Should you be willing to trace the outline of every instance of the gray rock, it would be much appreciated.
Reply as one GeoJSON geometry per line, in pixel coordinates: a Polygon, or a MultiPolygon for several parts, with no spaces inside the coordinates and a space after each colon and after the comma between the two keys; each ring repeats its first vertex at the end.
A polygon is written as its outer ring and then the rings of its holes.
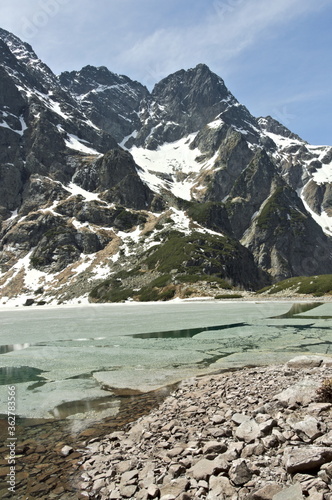
{"type": "Polygon", "coordinates": [[[129,499],[133,497],[137,489],[137,486],[135,485],[126,485],[128,486],[122,485],[120,483],[119,489],[121,496],[121,498],[129,498],[129,499]]]}
{"type": "Polygon", "coordinates": [[[158,497],[160,495],[160,491],[157,485],[153,484],[151,484],[147,489],[147,493],[149,498],[153,499],[158,497]]]}
{"type": "Polygon", "coordinates": [[[275,494],[272,498],[272,500],[304,500],[304,497],[302,493],[301,485],[298,483],[288,488],[284,489],[278,493],[275,494]]]}
{"type": "Polygon", "coordinates": [[[208,498],[214,499],[215,498],[227,498],[231,499],[236,493],[236,487],[232,486],[230,481],[227,477],[221,476],[210,476],[209,482],[210,494],[208,498]]]}
{"type": "Polygon", "coordinates": [[[292,425],[293,429],[297,432],[299,433],[303,433],[312,441],[313,441],[317,438],[322,435],[324,430],[326,430],[322,423],[317,420],[316,418],[312,417],[307,417],[306,419],[296,423],[292,425]]]}
{"type": "Polygon", "coordinates": [[[216,425],[220,424],[225,422],[226,419],[225,418],[223,415],[220,415],[216,414],[218,415],[213,415],[211,419],[212,423],[216,425]]]}
{"type": "Polygon", "coordinates": [[[62,456],[66,457],[67,456],[75,450],[70,446],[66,445],[61,449],[61,452],[60,452],[62,456]]]}
{"type": "Polygon", "coordinates": [[[184,448],[183,446],[180,446],[173,448],[167,451],[167,456],[171,458],[174,458],[182,454],[184,450],[184,448]]]}
{"type": "Polygon", "coordinates": [[[276,420],[272,419],[269,419],[261,423],[259,423],[259,428],[262,435],[266,435],[270,433],[275,426],[277,426],[277,424],[276,420]]]}
{"type": "Polygon", "coordinates": [[[252,499],[255,500],[272,500],[273,497],[282,490],[282,486],[280,484],[276,483],[272,483],[268,484],[256,491],[252,494],[252,499]]]}
{"type": "Polygon", "coordinates": [[[248,466],[248,462],[246,460],[242,459],[238,459],[233,462],[231,467],[229,471],[229,476],[232,482],[237,486],[241,486],[250,481],[251,477],[252,477],[252,473],[248,466]]]}
{"type": "Polygon", "coordinates": [[[97,479],[93,484],[92,490],[97,493],[98,492],[106,485],[105,479],[97,479]]]}
{"type": "Polygon", "coordinates": [[[117,489],[115,489],[109,492],[109,500],[121,500],[121,494],[119,490],[117,489]]]}
{"type": "Polygon", "coordinates": [[[205,458],[198,461],[192,468],[192,475],[197,481],[202,480],[208,480],[211,475],[227,470],[228,470],[229,466],[227,462],[217,457],[213,460],[209,460],[205,458]]]}
{"type": "Polygon", "coordinates": [[[131,471],[124,472],[121,476],[121,483],[125,484],[129,484],[133,481],[136,481],[139,475],[139,471],[137,470],[129,470],[131,471]]]}
{"type": "Polygon", "coordinates": [[[287,366],[294,369],[297,368],[310,368],[317,367],[321,365],[323,361],[323,357],[321,356],[316,356],[313,355],[309,356],[298,356],[288,361],[286,365],[287,366]]]}
{"type": "Polygon", "coordinates": [[[250,420],[250,417],[247,415],[239,413],[234,413],[236,414],[232,415],[232,421],[239,425],[250,420]]]}
{"type": "Polygon", "coordinates": [[[255,441],[261,434],[261,432],[260,427],[254,419],[250,419],[252,420],[247,420],[245,421],[236,429],[235,434],[237,438],[244,441],[248,443],[255,441]]]}
{"type": "Polygon", "coordinates": [[[220,454],[226,451],[227,450],[227,446],[225,443],[217,441],[209,441],[204,445],[203,449],[203,453],[204,455],[213,454],[220,454]]]}
{"type": "Polygon", "coordinates": [[[299,472],[303,472],[314,469],[332,460],[332,448],[312,446],[304,446],[306,447],[294,448],[290,447],[286,448],[284,455],[284,460],[287,471],[291,473],[299,472]]]}
{"type": "Polygon", "coordinates": [[[324,493],[319,491],[318,492],[316,488],[313,488],[309,490],[309,499],[312,500],[324,500],[324,493]]]}
{"type": "Polygon", "coordinates": [[[307,378],[287,388],[287,389],[276,395],[274,399],[278,400],[284,407],[289,407],[295,404],[300,404],[305,405],[311,402],[315,399],[316,395],[316,391],[320,384],[312,379],[307,378]]]}
{"type": "Polygon", "coordinates": [[[162,486],[160,489],[160,494],[161,498],[166,497],[164,496],[170,495],[176,498],[183,492],[184,492],[188,489],[189,485],[189,481],[185,478],[180,478],[182,479],[176,479],[167,484],[162,486]]]}

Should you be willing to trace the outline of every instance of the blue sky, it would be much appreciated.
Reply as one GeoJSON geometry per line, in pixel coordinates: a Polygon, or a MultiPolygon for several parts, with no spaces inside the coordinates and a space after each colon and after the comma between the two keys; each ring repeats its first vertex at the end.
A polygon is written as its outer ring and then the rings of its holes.
{"type": "Polygon", "coordinates": [[[56,73],[67,70],[78,69],[88,64],[97,66],[104,65],[114,72],[126,75],[141,82],[151,88],[160,79],[181,68],[187,69],[201,62],[208,64],[212,71],[221,76],[232,93],[256,116],[272,115],[304,139],[314,144],[332,144],[332,103],[331,92],[332,70],[331,60],[332,48],[332,0],[276,0],[272,3],[265,0],[169,0],[165,2],[151,0],[2,0],[0,7],[0,25],[31,44],[39,57],[56,73]]]}

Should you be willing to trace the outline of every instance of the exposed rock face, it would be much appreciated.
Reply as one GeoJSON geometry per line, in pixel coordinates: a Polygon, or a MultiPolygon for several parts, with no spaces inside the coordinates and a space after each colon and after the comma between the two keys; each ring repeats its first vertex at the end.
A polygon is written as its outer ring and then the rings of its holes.
{"type": "Polygon", "coordinates": [[[137,172],[138,168],[129,152],[117,148],[111,150],[101,158],[97,159],[93,165],[89,165],[79,169],[73,177],[73,181],[88,191],[92,191],[105,192],[102,197],[109,202],[138,209],[149,209],[155,194],[142,182],[137,172]]]}
{"type": "Polygon", "coordinates": [[[182,137],[202,129],[208,123],[217,120],[240,128],[246,120],[246,128],[250,128],[251,134],[255,136],[255,130],[257,123],[245,107],[240,105],[224,84],[223,80],[212,72],[206,65],[200,64],[195,68],[187,71],[181,70],[165,78],[154,87],[151,96],[143,101],[140,114],[142,125],[133,143],[139,146],[144,145],[149,149],[155,149],[164,142],[174,142],[182,137]]]}
{"type": "Polygon", "coordinates": [[[253,252],[260,266],[278,280],[289,277],[292,273],[299,276],[304,275],[325,274],[331,263],[331,241],[317,225],[310,215],[306,211],[304,205],[291,187],[279,181],[272,187],[271,194],[264,203],[253,223],[241,242],[253,252]],[[311,240],[311,234],[315,234],[315,239],[311,240]]]}
{"type": "Polygon", "coordinates": [[[129,498],[136,500],[147,498],[165,499],[218,498],[248,500],[279,500],[330,499],[332,491],[332,440],[331,403],[316,402],[317,393],[301,403],[280,404],[278,394],[283,393],[304,377],[308,377],[319,386],[323,379],[332,375],[328,357],[321,358],[319,366],[308,367],[307,360],[303,364],[297,359],[296,369],[291,369],[292,364],[262,368],[246,369],[236,372],[203,377],[184,382],[157,410],[133,423],[125,430],[108,435],[102,440],[89,443],[81,473],[81,488],[94,499],[129,498]]]}
{"type": "MultiPolygon", "coordinates": [[[[1,231],[0,252],[2,296],[11,298],[14,288],[18,294],[21,285],[10,282],[19,275],[24,277],[31,266],[51,273],[54,284],[60,279],[55,273],[76,264],[78,269],[85,269],[87,252],[93,255],[88,274],[80,276],[92,289],[98,280],[122,269],[126,274],[139,267],[141,276],[145,271],[140,262],[148,250],[169,241],[172,229],[183,234],[182,255],[189,235],[199,230],[209,242],[210,249],[198,258],[197,249],[183,261],[184,274],[196,267],[196,274],[229,281],[236,286],[256,288],[274,280],[292,276],[332,273],[332,189],[330,184],[332,148],[325,146],[311,146],[271,117],[255,119],[228,90],[223,80],[202,63],[189,70],[180,70],[157,83],[152,92],[126,76],[114,74],[104,67],[85,66],[81,71],[66,72],[58,77],[38,58],[31,47],[9,32],[0,29],[0,215],[1,231]],[[48,231],[57,227],[66,228],[60,239],[56,238],[43,256],[39,245],[48,231]],[[224,237],[236,239],[230,245],[235,250],[231,263],[226,246],[217,242],[224,237]],[[68,250],[58,253],[57,247],[68,250]]],[[[25,289],[34,292],[34,286],[26,282],[25,289]]]]}
{"type": "Polygon", "coordinates": [[[62,73],[59,78],[61,84],[72,94],[74,98],[80,102],[85,113],[98,127],[108,132],[119,142],[140,127],[140,121],[138,117],[138,113],[141,101],[149,95],[148,90],[144,86],[137,82],[130,80],[127,76],[113,74],[105,67],[101,67],[85,66],[82,70],[62,73]]]}

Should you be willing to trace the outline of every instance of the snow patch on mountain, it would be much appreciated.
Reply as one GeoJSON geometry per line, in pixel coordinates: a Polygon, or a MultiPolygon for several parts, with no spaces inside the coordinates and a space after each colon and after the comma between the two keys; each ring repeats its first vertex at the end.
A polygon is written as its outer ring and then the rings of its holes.
{"type": "Polygon", "coordinates": [[[327,236],[332,236],[332,217],[331,217],[324,211],[323,211],[319,214],[318,214],[312,210],[306,201],[303,195],[301,195],[301,198],[304,205],[307,211],[315,221],[316,223],[320,225],[325,234],[329,235],[327,236]]]}
{"type": "Polygon", "coordinates": [[[192,149],[189,146],[197,134],[192,134],[172,143],[165,143],[157,148],[157,150],[151,150],[140,147],[134,146],[130,151],[133,156],[136,163],[141,169],[138,173],[143,181],[154,191],[160,193],[161,189],[165,189],[170,191],[177,197],[187,200],[192,199],[191,189],[193,188],[197,176],[206,165],[206,163],[201,163],[196,159],[201,153],[198,148],[192,149]]]}

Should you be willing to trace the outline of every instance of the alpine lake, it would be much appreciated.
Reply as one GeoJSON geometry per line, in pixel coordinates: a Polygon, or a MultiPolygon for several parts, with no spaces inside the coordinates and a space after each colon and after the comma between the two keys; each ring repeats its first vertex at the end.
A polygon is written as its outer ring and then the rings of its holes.
{"type": "Polygon", "coordinates": [[[292,302],[193,301],[189,302],[110,304],[100,305],[0,309],[0,433],[1,437],[0,476],[3,483],[0,492],[2,498],[77,498],[77,487],[80,450],[90,440],[124,428],[130,422],[149,412],[171,392],[181,380],[205,374],[233,370],[246,366],[266,365],[285,362],[295,356],[315,353],[332,355],[332,302],[292,302]],[[11,497],[6,484],[8,469],[8,388],[15,386],[16,494],[11,497]],[[75,451],[66,457],[60,454],[64,445],[74,446],[75,451]]]}

